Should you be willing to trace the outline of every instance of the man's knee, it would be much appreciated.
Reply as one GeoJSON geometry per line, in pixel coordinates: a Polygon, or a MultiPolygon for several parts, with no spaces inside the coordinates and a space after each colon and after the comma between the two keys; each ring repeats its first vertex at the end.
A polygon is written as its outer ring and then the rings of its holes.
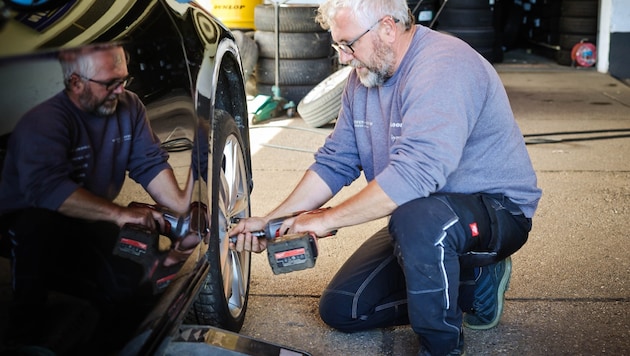
{"type": "Polygon", "coordinates": [[[353,319],[351,313],[351,305],[348,305],[348,297],[335,292],[325,291],[320,298],[319,311],[322,321],[331,327],[344,332],[351,332],[355,330],[357,322],[360,322],[360,320],[353,319]]]}
{"type": "Polygon", "coordinates": [[[437,241],[444,232],[457,218],[453,211],[445,204],[443,200],[436,196],[430,196],[426,198],[415,199],[400,206],[392,213],[389,224],[390,233],[397,243],[405,245],[407,242],[413,246],[418,246],[435,245],[437,241]]]}

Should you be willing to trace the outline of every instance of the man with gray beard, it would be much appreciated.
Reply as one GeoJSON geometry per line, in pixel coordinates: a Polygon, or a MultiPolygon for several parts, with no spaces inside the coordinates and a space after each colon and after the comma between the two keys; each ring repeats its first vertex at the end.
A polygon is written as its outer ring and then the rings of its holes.
{"type": "Polygon", "coordinates": [[[25,343],[38,345],[36,320],[40,319],[50,288],[85,297],[101,305],[132,298],[141,276],[135,268],[129,268],[122,259],[111,255],[120,228],[127,223],[140,224],[155,230],[156,224],[165,225],[161,213],[147,207],[125,207],[113,202],[121,190],[126,174],[141,185],[157,203],[180,213],[188,212],[192,186],[190,177],[184,189],[180,188],[158,139],[151,130],[144,106],[136,94],[124,89],[130,80],[125,53],[121,46],[105,44],[64,51],[59,55],[66,89],[28,111],[12,131],[0,183],[0,236],[11,241],[12,284],[14,299],[8,341],[17,345],[25,343]],[[63,281],[84,281],[84,284],[63,281]],[[35,325],[35,330],[24,330],[35,325]]]}
{"type": "Polygon", "coordinates": [[[416,24],[404,0],[326,0],[320,5],[317,19],[324,28],[329,29],[341,62],[353,67],[342,97],[342,105],[334,130],[315,155],[315,160],[288,198],[265,216],[241,220],[229,234],[238,237],[234,248],[260,252],[266,248],[266,241],[252,236],[251,231],[261,230],[270,219],[320,207],[363,173],[369,183],[361,191],[339,204],[316,214],[303,214],[286,220],[280,230],[286,233],[311,232],[326,237],[331,231],[389,216],[389,224],[366,240],[339,270],[322,294],[319,309],[322,320],[340,331],[351,332],[409,323],[419,338],[419,355],[460,355],[464,353],[463,326],[475,329],[489,329],[499,322],[511,270],[510,256],[526,242],[541,193],[522,135],[514,119],[506,93],[498,75],[490,63],[463,41],[416,24]]]}

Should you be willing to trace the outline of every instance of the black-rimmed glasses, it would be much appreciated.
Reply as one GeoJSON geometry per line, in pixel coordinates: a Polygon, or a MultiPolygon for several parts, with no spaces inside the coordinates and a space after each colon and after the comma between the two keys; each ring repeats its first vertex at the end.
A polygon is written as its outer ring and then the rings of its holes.
{"type": "Polygon", "coordinates": [[[125,88],[132,82],[133,78],[129,75],[123,78],[113,79],[107,82],[101,81],[86,77],[80,74],[76,73],[80,78],[85,80],[99,84],[105,87],[107,91],[111,91],[121,86],[125,88]]]}
{"type": "MultiPolygon", "coordinates": [[[[380,19],[375,23],[371,26],[364,32],[354,39],[350,41],[343,43],[332,43],[332,47],[339,52],[343,52],[347,54],[352,54],[354,53],[354,49],[352,47],[353,44],[369,32],[377,25],[387,17],[387,16],[380,19]]],[[[398,19],[394,19],[395,22],[398,22],[398,19]]]]}

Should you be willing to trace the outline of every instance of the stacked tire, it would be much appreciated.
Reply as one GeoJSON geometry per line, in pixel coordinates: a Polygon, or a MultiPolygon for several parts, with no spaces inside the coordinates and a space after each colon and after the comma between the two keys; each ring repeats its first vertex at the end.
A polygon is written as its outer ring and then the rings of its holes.
{"type": "Polygon", "coordinates": [[[255,71],[257,93],[264,95],[273,95],[272,87],[277,84],[280,90],[280,96],[289,101],[297,103],[313,88],[333,72],[334,61],[332,57],[331,36],[329,32],[323,30],[315,20],[317,5],[279,5],[278,48],[278,71],[276,84],[276,36],[275,32],[276,20],[274,4],[262,4],[255,7],[254,18],[256,30],[254,34],[254,38],[259,50],[257,63],[255,71]]]}
{"type": "Polygon", "coordinates": [[[449,33],[465,41],[485,58],[492,63],[503,61],[503,54],[500,40],[497,36],[497,32],[494,25],[494,13],[490,0],[448,0],[441,11],[436,15],[438,16],[435,29],[444,32],[449,33]]]}
{"type": "Polygon", "coordinates": [[[559,45],[560,49],[557,53],[556,58],[557,63],[561,65],[574,65],[574,59],[572,56],[572,51],[576,45],[582,42],[587,42],[592,44],[596,44],[596,40],[598,27],[598,12],[599,4],[598,0],[563,0],[561,7],[561,15],[559,21],[559,45]]]}

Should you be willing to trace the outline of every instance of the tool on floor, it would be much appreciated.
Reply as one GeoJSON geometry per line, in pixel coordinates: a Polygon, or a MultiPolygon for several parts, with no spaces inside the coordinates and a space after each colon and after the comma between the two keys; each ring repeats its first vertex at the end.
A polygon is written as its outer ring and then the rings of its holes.
{"type": "MultiPolygon", "coordinates": [[[[263,230],[252,232],[252,236],[268,238],[267,249],[268,260],[274,274],[288,273],[314,267],[318,254],[318,246],[317,242],[318,238],[315,234],[310,232],[304,233],[282,234],[280,229],[284,221],[289,218],[304,214],[319,213],[329,208],[324,208],[315,210],[299,212],[270,220],[263,230]]],[[[336,231],[332,231],[328,236],[336,235],[336,231]]],[[[231,242],[236,243],[236,238],[232,237],[231,242]]]]}

